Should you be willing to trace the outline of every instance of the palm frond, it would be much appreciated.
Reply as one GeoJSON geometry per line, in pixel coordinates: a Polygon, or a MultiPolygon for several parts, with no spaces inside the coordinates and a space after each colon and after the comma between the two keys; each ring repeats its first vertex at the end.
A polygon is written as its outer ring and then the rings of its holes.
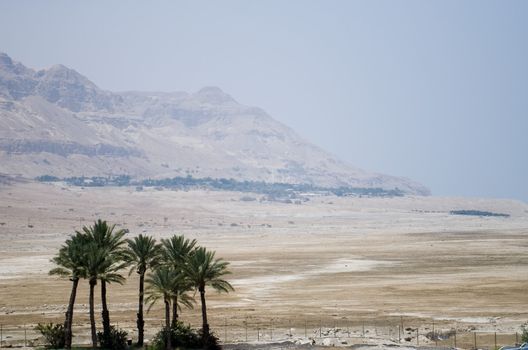
{"type": "MultiPolygon", "coordinates": [[[[126,248],[127,256],[126,258],[132,269],[136,270],[137,273],[141,274],[145,273],[149,269],[158,265],[161,258],[162,251],[161,247],[154,238],[140,234],[139,236],[132,239],[127,239],[127,250],[126,248]]],[[[131,269],[130,275],[132,273],[131,269]]]]}
{"type": "Polygon", "coordinates": [[[67,277],[71,276],[71,270],[65,268],[59,267],[55,268],[53,268],[53,269],[49,271],[49,275],[58,275],[62,277],[67,277]]]}
{"type": "Polygon", "coordinates": [[[187,263],[184,267],[184,271],[195,288],[204,288],[208,285],[221,292],[228,292],[235,289],[226,281],[220,278],[231,273],[228,269],[229,263],[219,258],[215,258],[215,252],[206,250],[204,247],[198,247],[193,254],[187,261],[187,263]]]}
{"type": "Polygon", "coordinates": [[[229,293],[230,291],[234,291],[234,287],[228,282],[224,280],[220,279],[217,279],[211,282],[211,287],[217,291],[221,293],[222,292],[229,293]]]}
{"type": "Polygon", "coordinates": [[[189,296],[187,293],[183,293],[178,295],[178,308],[181,312],[182,308],[181,307],[182,305],[188,308],[189,309],[193,309],[196,302],[194,298],[194,297],[189,296]]]}

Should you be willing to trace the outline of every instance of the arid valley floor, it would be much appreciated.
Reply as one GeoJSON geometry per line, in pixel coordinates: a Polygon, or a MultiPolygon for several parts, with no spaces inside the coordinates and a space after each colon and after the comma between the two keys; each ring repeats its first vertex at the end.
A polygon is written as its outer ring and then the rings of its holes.
{"type": "MultiPolygon", "coordinates": [[[[243,193],[198,190],[184,191],[108,187],[96,188],[67,187],[62,184],[21,183],[0,186],[0,324],[11,327],[62,320],[70,290],[69,281],[46,275],[52,266],[50,260],[68,235],[100,218],[130,230],[129,236],[145,233],[161,238],[177,233],[193,238],[230,262],[232,273],[228,278],[236,290],[226,296],[208,292],[209,308],[212,327],[222,339],[225,333],[228,341],[244,340],[247,321],[251,340],[257,337],[271,340],[293,330],[300,336],[317,332],[320,326],[345,329],[366,326],[372,334],[374,327],[386,327],[387,335],[394,337],[395,328],[401,323],[426,331],[433,321],[441,328],[470,327],[489,332],[515,332],[528,318],[528,205],[518,201],[431,197],[367,198],[315,196],[299,205],[257,200],[242,201],[243,193]],[[461,216],[449,215],[452,209],[475,209],[511,214],[510,218],[461,216]]],[[[111,285],[109,300],[112,320],[135,336],[135,311],[137,303],[137,278],[133,274],[123,286],[111,285]]],[[[75,317],[76,325],[87,325],[87,283],[81,283],[75,317]]],[[[148,314],[146,327],[150,335],[159,329],[162,317],[161,303],[148,314]]],[[[194,310],[182,310],[181,319],[198,326],[200,314],[198,305],[194,310]]]]}

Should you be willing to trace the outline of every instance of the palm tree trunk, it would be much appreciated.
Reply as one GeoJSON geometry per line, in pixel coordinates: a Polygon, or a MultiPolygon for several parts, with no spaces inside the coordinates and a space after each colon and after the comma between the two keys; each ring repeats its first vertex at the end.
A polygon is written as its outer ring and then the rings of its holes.
{"type": "Polygon", "coordinates": [[[165,344],[166,342],[166,350],[170,350],[171,348],[171,339],[170,318],[170,300],[168,296],[164,296],[165,310],[165,317],[166,325],[165,329],[166,339],[165,344]]]}
{"type": "Polygon", "coordinates": [[[102,280],[101,283],[101,294],[102,310],[103,332],[105,339],[108,339],[110,332],[110,321],[109,312],[107,304],[107,302],[106,281],[102,280]]]}
{"type": "Polygon", "coordinates": [[[201,299],[202,313],[203,326],[202,329],[203,335],[203,339],[206,340],[209,336],[209,327],[207,319],[206,301],[205,298],[205,287],[200,286],[199,290],[201,299]]]}
{"type": "Polygon", "coordinates": [[[95,322],[94,301],[94,289],[97,282],[97,280],[95,279],[90,279],[89,283],[90,287],[89,302],[89,308],[90,320],[91,328],[92,348],[96,349],[97,345],[97,341],[96,326],[95,322]]]}
{"type": "Polygon", "coordinates": [[[65,345],[64,345],[66,349],[70,349],[72,341],[72,329],[73,315],[74,307],[76,296],[77,289],[79,281],[79,278],[74,277],[72,280],[72,288],[69,301],[68,308],[65,319],[64,328],[64,341],[65,345]]]}
{"type": "Polygon", "coordinates": [[[144,342],[144,320],[143,316],[144,296],[144,273],[140,273],[139,288],[139,301],[137,317],[138,338],[138,342],[137,343],[138,347],[142,347],[144,342]]]}
{"type": "Polygon", "coordinates": [[[178,319],[178,305],[177,300],[178,302],[178,297],[176,294],[174,297],[173,295],[172,301],[173,305],[172,306],[172,315],[173,313],[172,320],[172,327],[176,327],[176,326],[178,319]]]}

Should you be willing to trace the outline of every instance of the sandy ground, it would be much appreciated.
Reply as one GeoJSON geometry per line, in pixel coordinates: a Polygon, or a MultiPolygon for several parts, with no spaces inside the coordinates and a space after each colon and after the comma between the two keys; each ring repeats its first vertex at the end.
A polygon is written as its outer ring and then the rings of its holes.
{"type": "MultiPolygon", "coordinates": [[[[197,240],[231,263],[232,275],[228,278],[237,290],[229,295],[208,294],[211,323],[220,338],[235,341],[256,340],[270,342],[280,338],[303,343],[311,337],[322,344],[325,337],[320,330],[348,332],[332,338],[349,338],[351,333],[358,338],[339,345],[367,343],[376,331],[382,342],[398,337],[398,326],[411,327],[408,336],[415,342],[414,328],[424,334],[436,324],[437,329],[477,330],[483,332],[513,333],[528,319],[528,205],[517,201],[427,197],[385,198],[358,198],[314,197],[301,205],[239,200],[244,194],[234,192],[147,190],[138,192],[133,188],[73,188],[55,184],[20,183],[0,187],[0,322],[6,329],[48,321],[62,321],[70,286],[70,282],[46,275],[51,267],[50,259],[68,235],[100,217],[130,230],[130,237],[144,232],[162,238],[178,232],[197,240]],[[447,212],[454,209],[477,209],[511,214],[511,218],[453,216],[447,212]]],[[[125,286],[111,286],[109,298],[113,321],[130,331],[133,337],[137,291],[137,277],[132,275],[125,286]]],[[[80,286],[75,319],[79,328],[87,326],[87,282],[80,286]]],[[[161,304],[148,313],[147,326],[151,335],[162,321],[161,304]]],[[[194,310],[182,310],[182,320],[199,326],[199,306],[194,310]]]]}

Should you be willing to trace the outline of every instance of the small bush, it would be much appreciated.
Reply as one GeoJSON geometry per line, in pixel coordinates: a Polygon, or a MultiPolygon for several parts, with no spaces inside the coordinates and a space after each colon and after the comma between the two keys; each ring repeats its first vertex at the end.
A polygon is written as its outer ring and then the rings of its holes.
{"type": "Polygon", "coordinates": [[[521,342],[526,343],[524,342],[528,342],[528,322],[527,322],[522,325],[521,326],[521,332],[522,330],[521,338],[521,342]]]}
{"type": "Polygon", "coordinates": [[[128,333],[113,326],[110,326],[110,332],[107,336],[102,332],[98,332],[97,337],[98,335],[98,340],[100,344],[100,347],[104,349],[123,350],[127,349],[127,339],[128,333]]]}
{"type": "MultiPolygon", "coordinates": [[[[202,349],[202,342],[200,334],[194,330],[189,326],[187,326],[181,322],[177,322],[175,326],[170,328],[171,340],[171,346],[174,348],[182,347],[188,349],[202,349]]],[[[165,350],[165,344],[166,334],[167,330],[164,328],[157,333],[152,340],[149,349],[156,350],[165,350]]]]}
{"type": "Polygon", "coordinates": [[[55,324],[51,323],[45,324],[38,323],[38,324],[35,328],[35,330],[39,331],[44,337],[47,343],[46,348],[57,349],[63,348],[65,344],[65,335],[64,328],[63,324],[55,324]]]}
{"type": "Polygon", "coordinates": [[[165,327],[158,332],[156,333],[150,342],[147,347],[148,350],[163,350],[165,349],[166,329],[165,327]]]}
{"type": "Polygon", "coordinates": [[[171,342],[174,347],[178,347],[179,346],[189,348],[201,348],[201,340],[199,334],[189,326],[187,326],[182,322],[177,322],[176,326],[171,328],[171,342]]]}
{"type": "MultiPolygon", "coordinates": [[[[208,337],[205,340],[205,341],[202,346],[203,346],[203,349],[208,350],[221,350],[222,348],[219,343],[219,340],[214,333],[210,333],[208,337]]],[[[201,330],[199,333],[201,338],[201,330]]]]}

